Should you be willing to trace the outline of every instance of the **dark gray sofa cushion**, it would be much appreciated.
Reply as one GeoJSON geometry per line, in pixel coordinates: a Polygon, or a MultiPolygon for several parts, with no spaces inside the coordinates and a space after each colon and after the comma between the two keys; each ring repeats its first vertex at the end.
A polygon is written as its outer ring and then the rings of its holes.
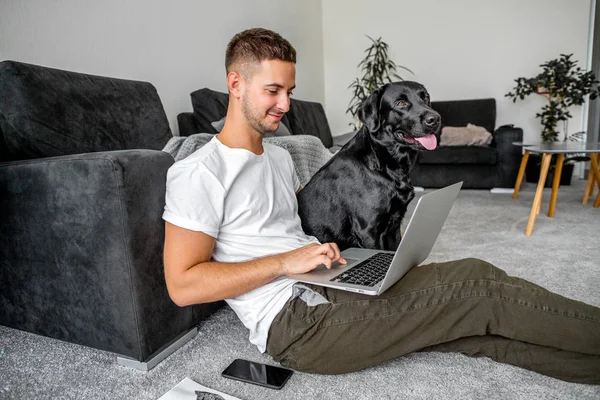
{"type": "Polygon", "coordinates": [[[312,135],[320,138],[326,148],[330,148],[333,144],[331,133],[323,107],[320,103],[300,100],[295,99],[291,99],[290,109],[286,116],[289,118],[291,131],[293,135],[312,135]]]}
{"type": "Polygon", "coordinates": [[[498,153],[495,148],[486,146],[441,146],[432,151],[420,151],[418,158],[420,164],[481,164],[496,165],[498,158],[498,153]]]}
{"type": "Polygon", "coordinates": [[[0,129],[2,136],[0,140],[0,161],[29,159],[92,152],[141,148],[160,150],[172,136],[166,115],[154,86],[149,83],[84,74],[11,61],[2,61],[0,66],[0,129]]]}
{"type": "Polygon", "coordinates": [[[463,180],[463,189],[489,189],[497,186],[498,179],[497,174],[498,169],[496,165],[479,164],[419,164],[417,163],[411,172],[411,181],[417,186],[421,186],[427,188],[441,188],[463,180]],[[419,178],[416,184],[412,174],[415,174],[419,178]]]}
{"type": "Polygon", "coordinates": [[[493,133],[495,128],[496,118],[496,104],[495,99],[491,98],[454,101],[440,101],[432,102],[432,108],[438,112],[441,116],[442,126],[466,127],[469,123],[479,126],[484,127],[488,132],[493,133]]]}
{"type": "Polygon", "coordinates": [[[192,133],[210,133],[215,134],[219,132],[212,126],[212,122],[218,121],[226,115],[228,106],[228,94],[211,90],[212,89],[204,88],[195,91],[190,94],[193,112],[193,116],[196,123],[196,132],[192,133]]]}

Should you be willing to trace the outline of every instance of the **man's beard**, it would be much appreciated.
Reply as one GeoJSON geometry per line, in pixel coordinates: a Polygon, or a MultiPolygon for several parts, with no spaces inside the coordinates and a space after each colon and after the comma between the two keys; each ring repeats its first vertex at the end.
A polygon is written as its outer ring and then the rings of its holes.
{"type": "Polygon", "coordinates": [[[261,112],[252,107],[248,102],[245,96],[242,101],[242,110],[245,117],[253,129],[263,134],[275,132],[279,126],[268,125],[263,122],[265,117],[261,117],[261,112]]]}

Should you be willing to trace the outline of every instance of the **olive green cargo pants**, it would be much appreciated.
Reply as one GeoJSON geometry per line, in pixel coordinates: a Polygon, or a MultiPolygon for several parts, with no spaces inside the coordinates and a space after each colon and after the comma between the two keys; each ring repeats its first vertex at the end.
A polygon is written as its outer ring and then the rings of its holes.
{"type": "Polygon", "coordinates": [[[475,259],[465,259],[445,263],[431,264],[412,269],[407,275],[380,296],[369,296],[351,292],[310,286],[330,302],[312,307],[299,298],[290,300],[271,324],[266,352],[283,365],[301,371],[328,374],[351,372],[390,360],[414,351],[458,352],[473,356],[487,356],[497,361],[514,365],[567,381],[600,384],[600,308],[563,297],[525,280],[509,276],[503,271],[486,262],[475,259]]]}

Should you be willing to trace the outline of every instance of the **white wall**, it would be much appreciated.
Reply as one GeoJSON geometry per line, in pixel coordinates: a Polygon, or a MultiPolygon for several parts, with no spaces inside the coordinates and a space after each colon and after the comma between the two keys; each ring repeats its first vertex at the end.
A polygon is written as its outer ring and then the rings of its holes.
{"type": "MultiPolygon", "coordinates": [[[[10,59],[95,74],[150,81],[157,87],[173,129],[177,133],[176,116],[180,111],[191,111],[189,93],[203,86],[225,91],[224,54],[226,44],[235,33],[247,28],[261,26],[277,31],[292,42],[298,52],[296,98],[324,102],[333,135],[348,131],[350,119],[345,113],[351,92],[346,87],[359,73],[357,65],[370,41],[364,36],[381,37],[388,42],[393,61],[412,69],[416,75],[406,77],[426,84],[434,100],[494,97],[497,101],[497,124],[513,123],[524,128],[526,140],[536,140],[541,130],[539,120],[534,117],[544,103],[543,97],[532,96],[515,104],[503,96],[514,86],[513,80],[519,76],[532,77],[540,71],[538,65],[563,53],[573,53],[582,67],[586,66],[590,0],[507,0],[500,2],[489,0],[369,0],[231,0],[227,1],[189,0],[101,0],[0,0],[0,59],[10,59]]],[[[582,108],[574,110],[569,130],[573,132],[582,129],[582,108]]]]}
{"type": "Polygon", "coordinates": [[[10,59],[80,72],[131,79],[149,81],[155,85],[162,100],[173,130],[177,132],[176,115],[183,111],[191,111],[190,92],[203,87],[226,91],[224,59],[226,45],[235,33],[251,27],[263,27],[275,30],[290,41],[297,50],[298,56],[295,98],[324,102],[323,53],[321,0],[251,0],[206,1],[192,0],[129,0],[125,1],[111,0],[0,0],[0,60],[10,59]]]}
{"type": "MultiPolygon", "coordinates": [[[[497,100],[497,124],[513,123],[523,128],[525,140],[539,140],[541,125],[535,114],[545,103],[541,96],[531,96],[514,104],[504,95],[514,87],[514,79],[518,77],[532,77],[541,72],[539,64],[558,57],[560,53],[573,53],[580,66],[586,68],[590,6],[590,0],[454,0],[450,1],[438,0],[323,0],[323,22],[326,111],[334,134],[348,131],[350,119],[345,113],[351,94],[347,87],[359,73],[357,66],[370,42],[365,34],[375,38],[380,36],[389,44],[391,57],[396,63],[407,67],[415,72],[414,77],[407,73],[403,78],[418,81],[425,84],[434,100],[447,100],[492,97],[497,100]]],[[[582,130],[582,107],[573,109],[573,118],[569,124],[570,133],[582,130]]]]}

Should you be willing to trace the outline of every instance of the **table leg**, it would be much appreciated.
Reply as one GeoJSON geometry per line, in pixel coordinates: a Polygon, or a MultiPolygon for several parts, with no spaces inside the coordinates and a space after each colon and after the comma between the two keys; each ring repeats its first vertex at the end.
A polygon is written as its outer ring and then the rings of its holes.
{"type": "Polygon", "coordinates": [[[548,216],[553,218],[555,209],[556,201],[562,170],[565,155],[561,153],[557,157],[557,162],[555,168],[553,181],[552,186],[552,190],[549,208],[548,216]]]}
{"type": "MultiPolygon", "coordinates": [[[[599,187],[600,188],[600,171],[598,163],[598,153],[594,154],[593,153],[593,157],[590,157],[591,161],[591,169],[590,174],[592,174],[592,172],[595,177],[595,180],[599,187]]],[[[599,188],[599,192],[594,204],[595,209],[596,208],[600,206],[600,190],[599,188]]]]}
{"type": "MultiPolygon", "coordinates": [[[[589,197],[593,194],[595,184],[594,175],[592,171],[590,165],[590,170],[588,174],[588,178],[586,184],[584,195],[582,202],[585,206],[588,202],[589,197]]],[[[590,160],[594,156],[593,154],[590,156],[590,160]]]]}
{"type": "MultiPolygon", "coordinates": [[[[589,197],[593,195],[596,184],[595,174],[594,174],[592,165],[590,165],[590,170],[588,173],[588,177],[585,190],[583,199],[582,204],[586,205],[588,202],[589,197]]],[[[590,155],[590,161],[593,159],[598,160],[598,155],[597,153],[593,153],[591,154],[590,155]]],[[[600,186],[599,189],[600,191],[600,186]]]]}
{"type": "Polygon", "coordinates": [[[525,150],[524,154],[523,154],[518,174],[514,190],[513,197],[511,198],[515,199],[517,198],[522,182],[522,181],[526,167],[529,156],[530,153],[526,150],[525,150]]]}
{"type": "Polygon", "coordinates": [[[531,236],[537,213],[541,206],[542,195],[550,164],[552,154],[544,153],[542,156],[542,161],[539,179],[528,222],[525,233],[526,236],[531,236]]]}

